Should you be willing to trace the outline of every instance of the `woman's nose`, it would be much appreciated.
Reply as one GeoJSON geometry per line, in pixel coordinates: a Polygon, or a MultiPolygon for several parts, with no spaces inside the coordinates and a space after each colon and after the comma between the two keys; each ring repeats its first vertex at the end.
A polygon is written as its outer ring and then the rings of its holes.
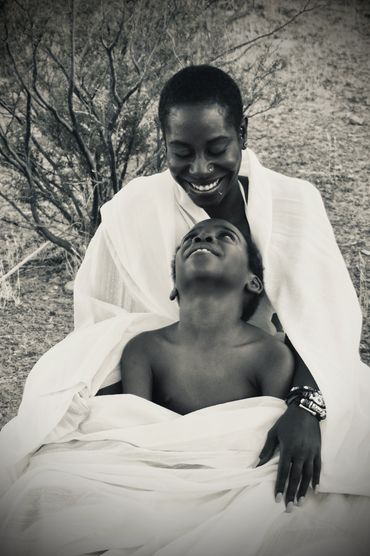
{"type": "Polygon", "coordinates": [[[194,177],[201,178],[208,177],[213,170],[213,165],[208,162],[204,157],[198,156],[192,162],[189,169],[189,173],[194,177]]]}

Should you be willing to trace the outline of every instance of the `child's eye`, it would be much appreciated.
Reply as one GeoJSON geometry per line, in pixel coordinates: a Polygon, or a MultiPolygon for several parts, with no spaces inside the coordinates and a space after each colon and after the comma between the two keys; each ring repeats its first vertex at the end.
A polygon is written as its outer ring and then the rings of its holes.
{"type": "Polygon", "coordinates": [[[191,242],[194,236],[194,234],[191,234],[187,236],[183,239],[182,244],[183,245],[187,244],[187,242],[188,244],[190,240],[191,242]]]}
{"type": "Polygon", "coordinates": [[[231,232],[225,231],[223,231],[219,233],[219,237],[224,238],[230,240],[234,242],[235,240],[235,235],[231,232]]]}

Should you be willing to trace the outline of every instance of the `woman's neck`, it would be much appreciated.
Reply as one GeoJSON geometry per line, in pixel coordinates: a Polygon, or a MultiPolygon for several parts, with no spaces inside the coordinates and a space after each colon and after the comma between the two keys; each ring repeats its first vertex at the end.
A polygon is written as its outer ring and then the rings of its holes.
{"type": "Polygon", "coordinates": [[[204,209],[211,218],[219,218],[224,219],[230,221],[237,220],[239,221],[243,216],[245,219],[245,211],[243,199],[242,195],[240,191],[239,183],[237,182],[233,188],[228,192],[219,204],[215,206],[205,207],[204,209]]]}
{"type": "MultiPolygon", "coordinates": [[[[211,218],[218,218],[227,220],[236,226],[243,234],[246,238],[250,236],[250,228],[246,216],[244,199],[240,189],[239,183],[224,197],[220,204],[214,207],[208,207],[204,209],[211,218]]],[[[248,198],[248,180],[243,178],[242,184],[246,201],[248,198]]]]}

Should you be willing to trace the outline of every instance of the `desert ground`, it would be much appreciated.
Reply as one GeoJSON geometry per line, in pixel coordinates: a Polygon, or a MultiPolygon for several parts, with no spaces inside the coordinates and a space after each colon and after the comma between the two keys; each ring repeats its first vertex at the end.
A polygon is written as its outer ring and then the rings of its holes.
{"type": "MultiPolygon", "coordinates": [[[[253,149],[265,165],[279,172],[309,180],[320,190],[339,245],[361,302],[364,317],[363,336],[360,348],[364,360],[370,364],[370,342],[369,317],[367,310],[370,281],[370,218],[369,185],[370,159],[369,155],[370,135],[370,3],[364,1],[348,2],[334,2],[330,10],[315,10],[298,19],[273,39],[286,65],[279,75],[283,85],[283,100],[277,108],[250,119],[248,146],[253,149]]],[[[73,279],[73,270],[66,264],[64,254],[57,247],[50,247],[26,264],[7,283],[2,285],[0,303],[1,327],[0,376],[0,426],[15,415],[21,398],[24,382],[33,365],[45,351],[62,339],[73,329],[73,304],[72,293],[65,285],[73,279]]],[[[6,272],[25,256],[35,250],[42,240],[28,231],[0,222],[0,274],[6,272]]],[[[271,18],[279,16],[277,7],[274,14],[272,9],[271,18]]],[[[1,203],[0,210],[6,212],[7,208],[1,203]]]]}

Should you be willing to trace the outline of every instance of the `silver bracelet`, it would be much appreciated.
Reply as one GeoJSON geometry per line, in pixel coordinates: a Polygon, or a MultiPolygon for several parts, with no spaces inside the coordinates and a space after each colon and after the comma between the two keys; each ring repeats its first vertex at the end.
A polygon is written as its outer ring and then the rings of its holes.
{"type": "Polygon", "coordinates": [[[300,407],[313,415],[320,421],[326,418],[327,414],[325,402],[322,394],[320,390],[307,386],[295,386],[290,389],[288,396],[285,401],[288,406],[294,403],[300,407]]]}

